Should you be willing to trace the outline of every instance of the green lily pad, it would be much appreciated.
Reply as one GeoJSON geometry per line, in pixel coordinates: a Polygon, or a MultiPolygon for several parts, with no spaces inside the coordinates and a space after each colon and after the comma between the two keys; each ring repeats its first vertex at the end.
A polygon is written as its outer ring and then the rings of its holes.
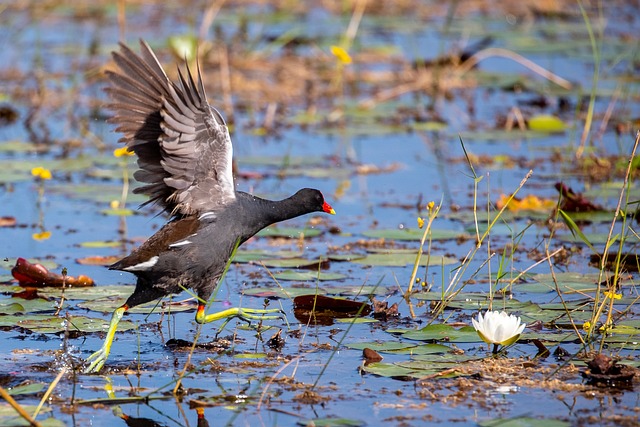
{"type": "MultiPolygon", "coordinates": [[[[0,316],[0,326],[5,327],[18,327],[27,329],[33,332],[46,334],[63,332],[66,330],[84,332],[88,333],[93,332],[106,332],[109,325],[109,321],[104,319],[91,318],[83,316],[72,316],[69,322],[66,318],[49,315],[27,315],[19,317],[13,316],[0,316]]],[[[119,322],[118,330],[130,330],[136,327],[134,323],[126,320],[119,322]]]]}
{"type": "MultiPolygon", "coordinates": [[[[378,239],[381,238],[393,240],[416,241],[420,241],[424,234],[424,230],[404,228],[402,229],[390,229],[368,230],[361,233],[366,237],[378,239]]],[[[443,240],[470,239],[472,236],[454,230],[442,229],[432,229],[430,236],[431,240],[443,240]]]]}
{"type": "Polygon", "coordinates": [[[346,296],[372,295],[388,295],[391,291],[390,289],[384,286],[366,285],[357,284],[353,285],[333,286],[325,286],[326,291],[331,294],[346,296]]]}
{"type": "Polygon", "coordinates": [[[261,261],[266,259],[283,258],[300,258],[304,253],[300,251],[293,251],[283,250],[279,251],[269,250],[238,250],[235,255],[233,262],[244,263],[257,261],[261,261]]]}
{"type": "MultiPolygon", "coordinates": [[[[361,264],[365,265],[378,266],[403,267],[407,265],[412,265],[416,262],[416,257],[415,253],[376,253],[372,254],[369,254],[363,258],[351,261],[356,264],[361,264]]],[[[442,256],[433,255],[428,256],[423,254],[420,260],[420,265],[424,266],[428,265],[435,266],[446,265],[458,263],[458,260],[453,258],[442,256]]]]}
{"type": "Polygon", "coordinates": [[[532,117],[528,119],[528,128],[533,131],[553,133],[562,132],[566,129],[565,123],[560,119],[554,116],[548,115],[538,115],[532,117]]]}
{"type": "Polygon", "coordinates": [[[0,305],[0,314],[10,315],[19,314],[25,314],[30,313],[55,311],[57,308],[57,302],[48,300],[42,298],[38,298],[30,300],[26,300],[22,298],[10,298],[8,299],[3,299],[0,305]]]}
{"type": "Polygon", "coordinates": [[[434,354],[444,354],[450,352],[452,348],[441,344],[435,343],[428,343],[424,344],[420,344],[414,347],[403,349],[394,350],[388,351],[388,353],[403,354],[407,354],[412,356],[434,354]]]}
{"type": "Polygon", "coordinates": [[[126,208],[118,208],[114,209],[105,209],[100,211],[101,214],[109,216],[131,216],[137,213],[136,212],[136,211],[126,208]]]}
{"type": "Polygon", "coordinates": [[[353,349],[360,350],[364,350],[365,348],[369,348],[378,352],[387,352],[400,350],[412,348],[417,347],[417,343],[412,343],[392,341],[385,342],[371,342],[349,343],[345,344],[346,347],[353,349]]]}
{"type": "Polygon", "coordinates": [[[363,365],[361,371],[379,376],[400,379],[411,379],[418,378],[440,372],[440,369],[422,370],[409,368],[390,363],[375,362],[363,365]]]}
{"type": "Polygon", "coordinates": [[[349,324],[352,323],[356,324],[369,323],[373,323],[380,322],[376,319],[365,317],[360,317],[354,318],[356,317],[352,318],[336,318],[333,320],[337,323],[345,323],[349,324]]]}
{"type": "Polygon", "coordinates": [[[131,285],[102,285],[104,286],[80,287],[75,287],[62,289],[58,287],[46,287],[38,290],[39,295],[46,297],[60,298],[64,292],[65,299],[74,300],[81,300],[88,301],[106,297],[121,298],[126,298],[134,292],[135,286],[131,285]]]}
{"type": "Polygon", "coordinates": [[[480,342],[482,341],[473,327],[467,326],[457,329],[449,325],[443,324],[432,324],[417,330],[395,329],[391,329],[386,331],[395,334],[402,334],[402,338],[423,341],[438,341],[462,343],[467,343],[480,342]]]}
{"type": "Polygon", "coordinates": [[[117,241],[86,241],[88,242],[83,242],[78,245],[85,248],[108,248],[119,247],[123,244],[122,243],[117,241]]]}
{"type": "Polygon", "coordinates": [[[360,427],[368,425],[363,421],[354,419],[344,418],[331,418],[322,418],[308,419],[297,421],[297,425],[301,426],[330,427],[360,427]]]}
{"type": "Polygon", "coordinates": [[[8,394],[12,396],[29,394],[33,394],[41,392],[47,385],[43,383],[36,382],[34,383],[26,384],[17,386],[9,389],[7,389],[8,394]]]}
{"type": "Polygon", "coordinates": [[[571,425],[571,423],[555,419],[538,419],[527,417],[518,417],[516,418],[500,418],[484,421],[477,423],[482,427],[567,427],[571,425]]]}
{"type": "Polygon", "coordinates": [[[307,271],[297,271],[289,270],[285,271],[273,273],[274,277],[279,280],[292,281],[311,281],[315,280],[326,281],[344,280],[347,276],[338,273],[307,271]]]}
{"type": "Polygon", "coordinates": [[[366,255],[362,254],[331,254],[333,255],[328,255],[327,257],[330,261],[343,262],[356,261],[354,260],[362,259],[366,257],[366,255]]]}
{"type": "Polygon", "coordinates": [[[303,295],[312,295],[316,294],[323,295],[327,294],[325,289],[313,287],[309,288],[295,288],[287,287],[289,288],[269,287],[262,287],[242,290],[243,295],[265,298],[279,298],[288,299],[303,295]]]}
{"type": "Polygon", "coordinates": [[[258,262],[258,264],[262,264],[267,267],[274,268],[311,268],[315,270],[320,265],[327,260],[319,259],[291,258],[283,258],[281,259],[265,259],[258,262]]]}
{"type": "Polygon", "coordinates": [[[282,227],[267,227],[258,233],[257,235],[263,237],[278,237],[293,238],[297,239],[303,236],[307,238],[319,236],[322,232],[321,230],[313,228],[304,228],[282,227]]]}
{"type": "MultiPolygon", "coordinates": [[[[134,314],[167,313],[174,313],[179,312],[192,311],[196,309],[195,304],[157,300],[149,303],[140,305],[131,308],[126,312],[134,314]]],[[[90,300],[78,303],[77,307],[104,313],[110,313],[125,303],[128,297],[116,297],[110,296],[90,300]]]]}
{"type": "MultiPolygon", "coordinates": [[[[538,311],[539,307],[534,303],[528,301],[522,302],[515,299],[510,299],[506,300],[493,300],[491,308],[494,310],[502,310],[523,312],[538,311]]],[[[487,310],[488,310],[490,302],[487,298],[487,300],[473,300],[469,301],[465,300],[454,300],[448,303],[447,307],[451,309],[487,310]]]]}

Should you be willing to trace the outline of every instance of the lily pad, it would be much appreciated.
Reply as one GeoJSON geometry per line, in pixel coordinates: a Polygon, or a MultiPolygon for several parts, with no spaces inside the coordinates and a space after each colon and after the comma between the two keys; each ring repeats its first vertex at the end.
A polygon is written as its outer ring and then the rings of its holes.
{"type": "Polygon", "coordinates": [[[314,419],[309,419],[298,421],[296,425],[303,426],[328,427],[359,427],[366,426],[365,422],[359,420],[346,418],[316,418],[314,419]]]}
{"type": "Polygon", "coordinates": [[[402,338],[423,341],[438,341],[462,343],[467,343],[480,342],[482,341],[473,327],[467,326],[457,329],[449,325],[443,324],[432,324],[416,330],[391,329],[386,331],[395,334],[401,334],[402,338]]]}
{"type": "Polygon", "coordinates": [[[365,348],[369,348],[378,352],[388,352],[413,348],[418,346],[416,343],[412,343],[392,341],[388,341],[386,342],[369,342],[351,343],[347,343],[345,346],[352,349],[360,350],[364,350],[365,348]]]}
{"type": "Polygon", "coordinates": [[[233,262],[244,263],[255,261],[261,261],[266,259],[283,258],[298,258],[302,256],[304,252],[298,251],[293,251],[283,250],[279,251],[275,250],[238,250],[235,255],[233,262]]]}
{"type": "Polygon", "coordinates": [[[11,388],[7,390],[8,394],[12,396],[29,394],[33,394],[41,392],[47,385],[43,383],[35,382],[33,383],[21,385],[11,388]]]}
{"type": "Polygon", "coordinates": [[[311,281],[315,280],[326,281],[344,280],[347,276],[338,273],[307,271],[297,271],[289,270],[285,271],[273,273],[274,277],[279,280],[292,281],[311,281]]]}
{"type": "Polygon", "coordinates": [[[243,295],[265,298],[284,298],[288,299],[303,295],[315,295],[313,294],[323,295],[327,293],[325,289],[313,287],[307,288],[294,288],[290,287],[286,288],[272,287],[263,287],[261,288],[243,289],[243,295]]]}
{"type": "Polygon", "coordinates": [[[560,119],[554,116],[548,115],[538,115],[532,117],[528,119],[528,125],[529,129],[535,131],[552,133],[563,132],[566,128],[565,123],[560,119]]]}
{"type": "MultiPolygon", "coordinates": [[[[361,233],[366,237],[379,239],[380,238],[393,240],[420,241],[424,234],[424,230],[404,228],[402,229],[390,229],[368,230],[361,233]]],[[[430,235],[426,239],[437,240],[443,240],[470,239],[471,236],[458,231],[445,229],[432,229],[430,235]]]]}
{"type": "MultiPolygon", "coordinates": [[[[353,263],[367,265],[378,266],[403,267],[407,265],[411,265],[415,263],[416,259],[415,253],[376,253],[374,254],[369,254],[363,258],[352,261],[353,263]]],[[[428,265],[435,266],[454,264],[458,262],[458,260],[453,258],[442,256],[432,255],[429,256],[423,255],[420,260],[420,265],[424,266],[428,265]]]]}
{"type": "MultiPolygon", "coordinates": [[[[154,301],[146,304],[136,306],[127,310],[128,313],[137,314],[163,313],[174,313],[179,312],[192,311],[196,309],[195,304],[177,302],[163,301],[154,301]]],[[[117,308],[123,305],[128,297],[115,297],[110,296],[91,300],[83,302],[77,304],[78,307],[94,311],[105,313],[111,313],[117,308]]]]}
{"type": "Polygon", "coordinates": [[[363,365],[361,371],[379,376],[406,380],[418,378],[432,374],[436,374],[441,371],[437,369],[423,370],[408,368],[391,363],[376,362],[363,365]]]}
{"type": "Polygon", "coordinates": [[[571,423],[555,419],[538,419],[527,417],[518,417],[516,418],[500,418],[484,421],[477,423],[482,427],[567,427],[571,425],[571,423]]]}
{"type": "Polygon", "coordinates": [[[282,227],[268,227],[259,232],[257,235],[263,237],[278,237],[293,238],[297,239],[303,236],[307,238],[319,236],[322,232],[321,230],[313,228],[304,228],[282,227]]]}
{"type": "MultiPolygon", "coordinates": [[[[109,321],[104,319],[93,318],[82,316],[72,316],[68,322],[66,318],[53,316],[41,315],[28,315],[19,317],[11,316],[0,316],[0,326],[7,327],[20,327],[37,333],[50,334],[63,332],[67,330],[90,333],[91,332],[106,332],[109,326],[109,321]]],[[[134,323],[123,319],[118,326],[118,330],[124,331],[136,328],[134,323]]]]}

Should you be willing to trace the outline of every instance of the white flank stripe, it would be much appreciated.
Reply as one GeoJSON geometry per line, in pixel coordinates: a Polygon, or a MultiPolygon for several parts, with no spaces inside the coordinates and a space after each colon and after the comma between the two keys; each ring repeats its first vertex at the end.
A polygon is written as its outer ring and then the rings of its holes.
{"type": "Polygon", "coordinates": [[[153,257],[147,261],[128,267],[123,270],[130,271],[143,271],[149,269],[154,266],[157,262],[159,257],[155,256],[153,257]]]}
{"type": "Polygon", "coordinates": [[[202,220],[211,217],[215,218],[216,215],[215,212],[206,212],[204,213],[197,219],[202,220]]]}
{"type": "Polygon", "coordinates": [[[188,240],[182,240],[184,241],[180,241],[173,244],[169,245],[170,248],[178,247],[186,245],[193,243],[192,242],[188,240]]]}

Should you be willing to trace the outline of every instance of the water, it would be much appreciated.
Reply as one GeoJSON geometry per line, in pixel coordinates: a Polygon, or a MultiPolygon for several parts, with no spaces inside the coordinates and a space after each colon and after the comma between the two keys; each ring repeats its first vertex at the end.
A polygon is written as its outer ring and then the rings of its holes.
{"type": "MultiPolygon", "coordinates": [[[[401,318],[387,322],[359,323],[337,322],[330,326],[297,324],[290,299],[271,300],[270,307],[283,307],[289,321],[266,321],[273,328],[260,336],[233,320],[221,335],[237,333],[238,339],[226,354],[197,349],[189,361],[197,370],[183,380],[184,397],[176,401],[170,393],[189,358],[187,350],[173,350],[163,345],[171,338],[193,340],[198,328],[191,313],[126,315],[138,329],[118,332],[104,375],[63,375],[38,421],[51,417],[67,425],[106,425],[118,423],[119,410],[129,416],[128,425],[145,425],[133,418],[145,418],[164,426],[231,424],[236,425],[294,425],[311,419],[344,418],[361,424],[470,425],[500,417],[550,418],[576,425],[614,425],[614,414],[634,420],[638,397],[632,390],[586,387],[575,369],[558,372],[553,383],[542,383],[558,361],[552,356],[533,367],[523,367],[503,374],[487,365],[478,376],[408,382],[359,372],[362,351],[346,348],[347,343],[408,341],[386,330],[421,328],[429,322],[469,324],[474,308],[448,310],[434,320],[428,305],[413,297],[409,307],[396,290],[407,290],[412,267],[371,266],[333,261],[327,271],[347,275],[345,280],[319,282],[326,289],[380,285],[385,291],[379,297],[400,305],[401,318]],[[107,377],[117,397],[149,395],[160,400],[69,405],[72,400],[106,399],[107,377]],[[277,329],[282,329],[287,344],[276,352],[265,343],[277,329]],[[205,407],[200,419],[194,407],[205,407]]],[[[559,95],[548,89],[549,108],[522,107],[525,114],[556,113],[572,127],[562,134],[530,138],[483,138],[513,107],[535,95],[470,84],[436,96],[408,94],[378,107],[373,113],[347,113],[346,120],[326,121],[343,102],[348,106],[397,84],[381,82],[361,81],[345,86],[345,99],[318,94],[320,125],[279,127],[276,135],[257,136],[267,102],[238,83],[233,140],[239,171],[263,173],[263,178],[238,177],[238,189],[274,198],[285,197],[303,186],[321,189],[338,214],[314,225],[325,233],[305,240],[254,238],[244,249],[293,250],[310,259],[337,253],[365,253],[373,244],[361,234],[372,229],[417,228],[417,215],[426,217],[426,202],[444,203],[435,228],[473,233],[473,221],[449,219],[456,211],[471,212],[474,184],[457,133],[470,131],[480,137],[464,137],[466,151],[481,158],[473,163],[482,180],[478,189],[479,210],[514,190],[530,168],[535,172],[520,193],[555,199],[554,182],[562,180],[579,192],[596,187],[568,165],[578,144],[583,122],[576,117],[577,92],[565,94],[571,108],[559,112],[559,95]],[[442,132],[410,131],[416,119],[444,118],[449,126],[442,132]],[[360,165],[397,166],[384,173],[358,174],[360,165]],[[314,165],[299,167],[287,158],[312,158],[314,165]],[[279,157],[282,166],[268,165],[265,159],[279,157]]],[[[50,150],[46,153],[0,151],[2,170],[17,170],[18,180],[0,173],[0,216],[16,217],[18,227],[0,227],[1,257],[12,260],[19,256],[54,262],[53,271],[66,267],[71,275],[88,274],[100,286],[133,284],[133,275],[76,263],[77,259],[95,255],[123,255],[158,229],[166,220],[151,209],[123,218],[99,213],[120,195],[122,168],[110,154],[119,139],[103,121],[107,113],[97,71],[108,62],[108,51],[116,46],[118,31],[115,9],[101,6],[54,6],[46,10],[36,5],[20,10],[8,5],[0,14],[6,34],[0,78],[4,102],[17,110],[21,119],[0,129],[0,149],[10,141],[29,141],[23,121],[37,104],[35,130],[50,150]],[[43,197],[29,169],[40,164],[53,169],[54,179],[45,183],[43,197]],[[96,241],[122,242],[114,247],[94,248],[80,245],[96,241]],[[50,239],[36,241],[31,235],[43,229],[52,232],[50,239]],[[86,185],[95,186],[84,195],[79,190],[86,185]],[[55,163],[67,156],[70,164],[55,163]]],[[[399,85],[412,60],[448,52],[452,42],[492,34],[493,46],[509,48],[583,87],[582,96],[589,94],[593,65],[588,44],[564,50],[542,49],[556,40],[548,35],[555,26],[565,42],[577,42],[586,36],[578,14],[568,20],[538,17],[530,22],[508,10],[492,12],[490,17],[459,11],[447,33],[443,12],[434,5],[430,16],[422,5],[411,18],[390,13],[380,18],[366,14],[353,51],[355,62],[346,72],[395,71],[399,85]],[[365,62],[364,52],[393,47],[393,55],[365,62]]],[[[63,367],[70,367],[100,347],[103,337],[97,334],[34,333],[22,328],[2,327],[0,359],[0,385],[10,389],[27,380],[49,385],[63,367]]],[[[248,53],[273,47],[260,37],[294,30],[320,39],[298,50],[308,57],[326,55],[348,24],[349,13],[341,18],[319,7],[296,15],[274,12],[269,6],[223,7],[216,24],[230,46],[244,46],[248,53]],[[247,42],[241,41],[243,20],[247,20],[247,42]]],[[[605,6],[607,40],[624,46],[614,61],[603,43],[602,89],[620,88],[618,95],[597,98],[595,130],[608,106],[615,101],[613,119],[593,145],[602,154],[628,154],[633,143],[632,130],[616,136],[613,125],[638,118],[638,84],[621,79],[632,72],[638,45],[627,41],[639,22],[621,22],[626,3],[605,6]]],[[[200,5],[144,5],[127,9],[127,41],[145,37],[158,47],[164,64],[173,63],[166,49],[166,37],[197,30],[202,14],[200,5]]],[[[241,291],[278,286],[263,267],[254,264],[233,264],[211,310],[235,306],[261,308],[263,299],[241,295],[241,291]]],[[[491,249],[499,254],[487,262],[486,242],[464,275],[480,270],[464,291],[486,293],[499,268],[500,254],[531,221],[521,217],[497,225],[491,236],[491,249]]],[[[512,277],[539,261],[550,230],[540,220],[527,229],[513,260],[504,265],[512,277]]],[[[552,240],[551,251],[564,245],[570,253],[568,264],[556,263],[557,272],[595,273],[586,247],[552,240]]],[[[510,60],[492,58],[480,63],[482,72],[519,75],[531,85],[544,81],[510,60]]],[[[475,246],[473,240],[433,241],[431,253],[461,259],[475,246]]],[[[436,293],[455,276],[454,265],[419,270],[436,293]]],[[[512,368],[536,356],[536,347],[523,341],[510,349],[503,366],[512,368]]],[[[80,299],[69,299],[61,314],[107,319],[110,313],[78,307],[80,299]]],[[[516,289],[513,297],[520,302],[558,302],[558,294],[516,289]]],[[[637,334],[619,348],[611,342],[606,352],[637,362],[637,334]]],[[[444,343],[478,359],[487,356],[487,347],[478,342],[444,343]]],[[[278,105],[278,124],[302,111],[300,99],[292,96],[291,105],[278,105]]],[[[624,309],[637,294],[634,275],[623,283],[624,309]]],[[[415,359],[406,354],[383,353],[385,363],[407,363],[415,359]]],[[[218,325],[205,325],[198,342],[213,341],[218,325]]],[[[7,269],[0,272],[7,286],[2,298],[7,301],[14,289],[7,269]]],[[[37,405],[42,394],[15,397],[21,405],[37,405]]],[[[607,232],[607,222],[594,222],[585,232],[607,232]]],[[[301,227],[312,223],[309,216],[287,222],[286,226],[301,227]]],[[[246,78],[252,74],[231,62],[231,73],[246,78]]],[[[395,247],[416,250],[417,241],[397,241],[395,247]]],[[[213,55],[205,66],[217,77],[217,63],[213,55]]],[[[221,94],[209,89],[210,101],[221,106],[221,94]]],[[[579,350],[577,343],[563,342],[560,346],[573,353],[579,350]]],[[[269,60],[288,64],[278,48],[269,60]]],[[[529,272],[550,273],[545,261],[529,272]]],[[[598,198],[611,211],[616,199],[598,198]]],[[[637,309],[633,304],[627,318],[637,322],[637,309]]],[[[326,74],[317,87],[329,92],[326,74]]],[[[134,207],[142,200],[129,197],[127,206],[134,207]]],[[[567,302],[583,296],[566,293],[567,302]]],[[[335,65],[327,55],[326,66],[330,71],[335,65]]],[[[300,282],[279,282],[286,289],[300,282]]],[[[527,328],[524,340],[537,332],[527,328]]]]}

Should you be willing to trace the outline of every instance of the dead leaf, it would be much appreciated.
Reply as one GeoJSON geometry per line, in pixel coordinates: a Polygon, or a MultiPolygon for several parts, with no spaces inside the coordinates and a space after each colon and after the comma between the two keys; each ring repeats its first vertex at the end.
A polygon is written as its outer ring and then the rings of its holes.
{"type": "Polygon", "coordinates": [[[60,287],[64,285],[80,287],[85,286],[93,286],[95,283],[90,277],[82,275],[76,277],[63,275],[51,272],[40,264],[33,264],[22,258],[18,258],[15,265],[11,271],[14,278],[22,285],[60,287]]]}

